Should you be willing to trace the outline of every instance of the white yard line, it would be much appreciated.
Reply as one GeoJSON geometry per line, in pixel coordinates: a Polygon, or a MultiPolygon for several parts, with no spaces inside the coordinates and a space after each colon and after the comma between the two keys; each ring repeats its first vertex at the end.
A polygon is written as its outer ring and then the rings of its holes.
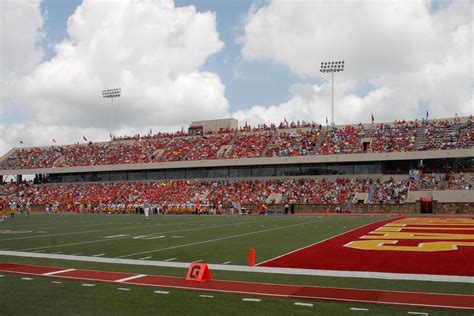
{"type": "MultiPolygon", "coordinates": [[[[115,228],[105,229],[101,229],[85,231],[81,231],[62,233],[43,235],[37,235],[21,237],[14,238],[2,239],[0,241],[19,240],[23,239],[40,238],[56,236],[61,236],[79,234],[84,234],[98,232],[114,231],[119,230],[124,230],[142,228],[149,228],[161,226],[165,226],[176,225],[176,223],[171,223],[167,224],[158,224],[146,226],[142,225],[144,224],[137,226],[124,226],[115,228]]],[[[184,224],[195,224],[196,222],[197,221],[193,221],[189,222],[185,222],[184,224]]],[[[216,222],[214,221],[206,221],[206,223],[211,222],[216,222]]]]}
{"type": "Polygon", "coordinates": [[[195,263],[198,263],[204,261],[201,259],[197,260],[191,262],[195,263]]]}
{"type": "Polygon", "coordinates": [[[29,277],[28,277],[24,277],[20,279],[25,280],[30,281],[34,279],[29,277]]]}
{"type": "Polygon", "coordinates": [[[215,296],[211,295],[199,295],[199,297],[206,298],[212,298],[215,296]]]}
{"type": "Polygon", "coordinates": [[[62,284],[62,282],[60,281],[51,281],[52,284],[62,284]]]}
{"type": "Polygon", "coordinates": [[[166,262],[173,261],[177,259],[178,258],[171,258],[164,260],[166,262]]]}
{"type": "Polygon", "coordinates": [[[63,269],[65,270],[55,271],[41,274],[44,276],[48,276],[64,273],[74,271],[77,269],[63,269]]]}
{"type": "Polygon", "coordinates": [[[228,261],[221,263],[222,265],[226,265],[232,262],[233,261],[228,261]]]}
{"type": "Polygon", "coordinates": [[[107,236],[103,237],[108,239],[110,238],[125,237],[129,236],[129,234],[118,234],[120,235],[115,235],[107,236]]]}
{"type": "MultiPolygon", "coordinates": [[[[133,256],[152,253],[167,250],[175,249],[202,244],[219,241],[246,236],[277,230],[293,227],[304,225],[301,223],[296,223],[298,224],[293,224],[264,230],[256,231],[245,233],[234,235],[223,237],[207,240],[180,245],[163,248],[152,250],[135,253],[119,256],[116,258],[125,258],[133,256]]],[[[314,221],[309,223],[320,222],[318,221],[314,221]]]]}
{"type": "MultiPolygon", "coordinates": [[[[336,277],[361,278],[392,280],[432,281],[438,282],[461,283],[469,283],[474,284],[474,277],[469,276],[455,275],[414,274],[396,273],[372,272],[350,271],[306,269],[261,267],[262,266],[251,267],[244,265],[236,265],[208,264],[210,270],[263,273],[293,275],[321,276],[336,277]]],[[[61,254],[9,251],[0,251],[0,255],[20,257],[54,259],[73,261],[102,263],[121,264],[143,266],[148,266],[178,268],[189,268],[190,262],[175,262],[113,258],[67,255],[61,254]]]]}
{"type": "Polygon", "coordinates": [[[128,291],[131,289],[127,288],[118,288],[118,290],[124,291],[128,291]]]}
{"type": "Polygon", "coordinates": [[[365,308],[352,308],[354,307],[350,308],[350,310],[357,311],[369,311],[369,309],[365,308]]]}
{"type": "MultiPolygon", "coordinates": [[[[62,244],[48,246],[44,246],[29,248],[22,249],[22,251],[28,251],[40,249],[46,249],[60,247],[71,246],[89,244],[94,243],[105,242],[114,241],[126,238],[129,238],[127,237],[116,237],[118,238],[108,239],[102,239],[87,241],[62,244]]],[[[235,226],[237,224],[233,223],[232,224],[218,225],[220,226],[215,225],[203,227],[176,230],[163,232],[164,233],[172,233],[176,232],[189,231],[202,230],[210,228],[219,228],[231,226],[235,226]]],[[[149,226],[147,227],[151,227],[153,226],[149,226]]],[[[143,227],[145,226],[140,226],[143,227]]]]}
{"type": "Polygon", "coordinates": [[[415,312],[409,311],[408,314],[415,315],[420,315],[427,316],[430,314],[423,312],[415,312]]]}
{"type": "Polygon", "coordinates": [[[151,256],[146,256],[148,257],[139,258],[139,260],[144,260],[152,258],[151,256]]]}
{"type": "Polygon", "coordinates": [[[242,301],[251,302],[260,302],[261,300],[262,299],[248,298],[243,298],[242,301]]]}
{"type": "Polygon", "coordinates": [[[162,294],[166,295],[170,293],[171,292],[167,291],[155,290],[154,293],[158,294],[162,294]]]}
{"type": "Polygon", "coordinates": [[[140,274],[136,275],[120,279],[119,280],[115,280],[114,282],[121,283],[126,282],[132,280],[133,280],[144,277],[145,276],[147,275],[145,274],[140,274]]]}
{"type": "Polygon", "coordinates": [[[294,305],[301,306],[309,307],[313,307],[313,304],[309,303],[307,303],[295,302],[294,305]]]}
{"type": "Polygon", "coordinates": [[[100,253],[102,254],[97,254],[91,256],[93,257],[101,257],[105,255],[105,253],[100,253]]]}
{"type": "Polygon", "coordinates": [[[87,287],[94,287],[97,285],[93,284],[89,284],[85,283],[86,284],[82,284],[82,286],[87,287]]]}

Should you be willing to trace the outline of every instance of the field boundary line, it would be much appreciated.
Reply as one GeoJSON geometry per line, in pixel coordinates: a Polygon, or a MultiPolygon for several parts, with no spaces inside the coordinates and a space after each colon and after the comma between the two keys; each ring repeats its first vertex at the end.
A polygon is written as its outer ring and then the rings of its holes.
{"type": "MultiPolygon", "coordinates": [[[[393,280],[422,281],[456,283],[467,283],[474,284],[474,277],[470,276],[454,275],[409,274],[395,273],[372,272],[350,271],[301,269],[294,268],[254,267],[239,265],[207,264],[211,270],[239,272],[265,273],[274,274],[297,275],[313,276],[332,277],[359,278],[393,280]]],[[[50,254],[25,252],[11,251],[0,251],[0,255],[9,256],[48,259],[55,259],[73,261],[129,265],[162,267],[187,269],[191,263],[189,262],[174,262],[147,260],[129,259],[112,258],[50,254]]]]}
{"type": "Polygon", "coordinates": [[[309,245],[301,247],[297,249],[278,256],[270,259],[268,259],[257,264],[255,265],[259,266],[262,264],[272,261],[291,254],[296,252],[316,245],[338,237],[343,235],[368,226],[373,224],[380,223],[386,221],[395,220],[399,218],[398,216],[397,218],[393,219],[386,219],[379,221],[374,222],[361,226],[355,228],[351,230],[343,232],[337,235],[329,237],[325,239],[309,245]]]}

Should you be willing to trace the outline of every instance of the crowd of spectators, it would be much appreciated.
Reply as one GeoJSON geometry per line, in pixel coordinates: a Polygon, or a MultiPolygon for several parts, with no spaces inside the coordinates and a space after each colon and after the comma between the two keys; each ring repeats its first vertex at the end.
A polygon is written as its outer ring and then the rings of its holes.
{"type": "Polygon", "coordinates": [[[186,157],[186,160],[201,160],[222,158],[222,156],[218,157],[218,152],[221,147],[230,143],[234,136],[234,133],[225,133],[223,134],[217,134],[205,135],[188,154],[186,157]]]}
{"type": "Polygon", "coordinates": [[[471,148],[474,144],[473,118],[463,122],[456,116],[453,120],[396,121],[391,124],[378,124],[370,126],[357,125],[338,128],[333,126],[323,127],[312,122],[282,122],[279,126],[263,124],[253,127],[247,124],[238,131],[225,130],[218,133],[192,136],[183,131],[174,133],[157,133],[153,134],[118,137],[109,142],[43,147],[21,148],[16,150],[0,163],[0,169],[24,169],[141,163],[193,160],[236,158],[251,158],[260,157],[264,154],[268,157],[344,154],[366,152],[405,152],[417,150],[425,150],[471,148]],[[217,156],[222,146],[229,146],[220,152],[224,155],[217,156]],[[361,141],[364,137],[369,140],[362,146],[361,141]]]}
{"type": "Polygon", "coordinates": [[[403,120],[401,121],[395,121],[392,125],[384,124],[378,124],[373,132],[373,136],[375,139],[372,143],[370,151],[375,152],[405,152],[415,150],[415,142],[417,135],[417,129],[420,125],[419,121],[407,121],[403,120]]]}
{"type": "Polygon", "coordinates": [[[412,176],[410,184],[410,190],[416,191],[419,190],[468,190],[472,189],[472,184],[474,181],[474,177],[468,177],[463,173],[455,174],[451,172],[447,172],[443,174],[431,173],[417,173],[412,176]]]}
{"type": "Polygon", "coordinates": [[[334,204],[345,205],[354,198],[356,192],[369,192],[372,187],[375,193],[371,202],[387,204],[392,203],[403,203],[406,198],[409,181],[396,181],[392,179],[385,181],[374,180],[367,178],[339,178],[335,180],[303,178],[305,179],[242,180],[231,181],[227,180],[215,181],[188,180],[151,182],[124,182],[102,183],[41,185],[12,183],[0,185],[0,196],[4,196],[9,201],[14,201],[20,204],[28,202],[33,205],[56,204],[62,209],[71,209],[77,204],[90,204],[96,206],[125,204],[123,205],[139,204],[145,201],[156,204],[167,205],[180,205],[199,202],[203,203],[227,205],[237,201],[243,205],[265,203],[271,204],[275,201],[269,198],[280,195],[282,203],[313,204],[334,204]]]}
{"type": "Polygon", "coordinates": [[[241,158],[253,158],[260,157],[268,144],[273,135],[274,131],[265,131],[263,132],[249,132],[241,133],[237,134],[234,140],[233,146],[229,155],[228,154],[228,158],[232,158],[236,159],[241,158]]]}
{"type": "Polygon", "coordinates": [[[323,137],[320,148],[318,153],[323,155],[340,154],[344,154],[355,153],[359,151],[358,144],[360,139],[365,136],[365,129],[361,123],[357,126],[351,126],[349,125],[344,128],[338,128],[332,127],[327,129],[323,137]]]}
{"type": "Polygon", "coordinates": [[[293,131],[289,132],[281,132],[273,141],[270,148],[265,155],[268,157],[296,156],[313,155],[315,150],[318,138],[322,131],[318,128],[304,131],[300,130],[293,131]]]}

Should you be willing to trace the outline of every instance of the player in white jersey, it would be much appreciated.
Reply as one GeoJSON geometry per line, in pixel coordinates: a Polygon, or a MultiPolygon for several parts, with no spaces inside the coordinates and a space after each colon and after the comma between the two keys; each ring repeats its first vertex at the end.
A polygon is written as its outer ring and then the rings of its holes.
{"type": "Polygon", "coordinates": [[[145,200],[143,205],[145,217],[146,220],[149,220],[150,205],[148,201],[146,200],[145,200]]]}

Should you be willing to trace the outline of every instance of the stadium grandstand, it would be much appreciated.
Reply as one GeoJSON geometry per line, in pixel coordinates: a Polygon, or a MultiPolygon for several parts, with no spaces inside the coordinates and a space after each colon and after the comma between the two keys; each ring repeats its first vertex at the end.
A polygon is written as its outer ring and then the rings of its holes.
{"type": "Polygon", "coordinates": [[[289,204],[295,212],[325,212],[329,211],[354,212],[362,211],[383,212],[417,211],[436,212],[466,212],[473,209],[474,201],[471,192],[473,181],[473,150],[474,140],[473,117],[455,117],[445,119],[421,120],[398,120],[391,123],[377,123],[340,126],[323,126],[310,122],[282,122],[278,124],[238,127],[235,119],[212,120],[191,123],[187,132],[165,133],[114,137],[111,141],[58,146],[13,148],[0,159],[0,198],[9,203],[32,204],[34,209],[43,209],[45,205],[57,204],[60,211],[132,213],[146,200],[170,213],[192,213],[198,203],[202,203],[203,212],[227,212],[258,211],[269,206],[274,210],[282,210],[289,204]],[[34,181],[24,181],[24,175],[34,175],[34,181]],[[430,200],[429,206],[423,206],[420,200],[430,200]]]}

